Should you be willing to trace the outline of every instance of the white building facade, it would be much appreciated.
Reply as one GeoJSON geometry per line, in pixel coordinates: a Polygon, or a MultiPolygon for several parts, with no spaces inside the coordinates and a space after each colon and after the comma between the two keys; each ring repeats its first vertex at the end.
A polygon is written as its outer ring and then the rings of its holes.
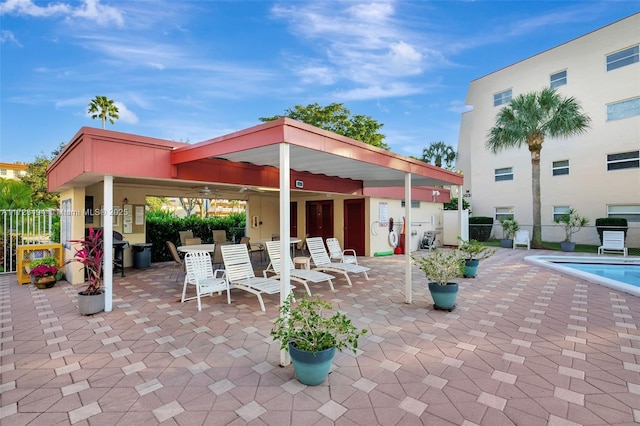
{"type": "MultiPolygon", "coordinates": [[[[591,227],[584,228],[573,237],[574,242],[589,244],[598,244],[598,236],[594,226],[596,217],[625,217],[630,228],[626,246],[640,247],[640,14],[636,14],[595,31],[475,80],[470,83],[466,101],[473,109],[462,116],[458,147],[457,168],[464,173],[463,197],[472,204],[473,215],[500,218],[515,218],[524,229],[532,230],[532,188],[531,157],[526,145],[492,154],[485,146],[489,129],[494,126],[497,113],[515,96],[552,86],[563,96],[576,98],[591,119],[590,128],[585,134],[567,139],[545,138],[541,156],[542,241],[561,241],[564,236],[563,229],[554,223],[554,218],[563,215],[570,207],[589,219],[591,227]]],[[[495,237],[501,238],[500,226],[494,226],[495,237]]]]}

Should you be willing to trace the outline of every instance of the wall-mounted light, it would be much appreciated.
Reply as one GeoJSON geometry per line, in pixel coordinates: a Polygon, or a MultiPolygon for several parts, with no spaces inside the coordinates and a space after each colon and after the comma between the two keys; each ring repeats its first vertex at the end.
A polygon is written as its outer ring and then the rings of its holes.
{"type": "Polygon", "coordinates": [[[123,204],[126,204],[124,205],[128,204],[128,199],[126,196],[123,201],[123,204]]]}

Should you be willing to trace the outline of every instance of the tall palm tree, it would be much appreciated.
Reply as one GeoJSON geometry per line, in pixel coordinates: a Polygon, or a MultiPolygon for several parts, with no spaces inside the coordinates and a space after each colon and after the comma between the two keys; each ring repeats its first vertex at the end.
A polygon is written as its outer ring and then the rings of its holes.
{"type": "Polygon", "coordinates": [[[97,96],[88,104],[88,113],[91,114],[92,119],[100,118],[102,122],[102,128],[105,129],[107,119],[112,124],[114,124],[114,119],[119,119],[119,111],[115,104],[113,100],[109,99],[105,96],[97,96]]]}
{"type": "Polygon", "coordinates": [[[447,168],[451,168],[457,156],[457,154],[451,146],[446,144],[441,141],[433,142],[427,147],[423,149],[423,155],[421,160],[430,164],[433,159],[435,165],[438,167],[442,167],[443,162],[446,163],[447,168]]]}
{"type": "Polygon", "coordinates": [[[533,230],[532,246],[538,248],[542,246],[541,228],[540,161],[542,147],[546,137],[555,138],[564,138],[585,133],[589,126],[590,118],[584,114],[578,101],[572,97],[563,97],[552,88],[545,88],[538,92],[531,92],[519,95],[515,98],[498,113],[495,126],[490,129],[487,136],[486,146],[491,152],[495,153],[508,148],[519,148],[525,143],[530,151],[532,168],[533,230]]]}

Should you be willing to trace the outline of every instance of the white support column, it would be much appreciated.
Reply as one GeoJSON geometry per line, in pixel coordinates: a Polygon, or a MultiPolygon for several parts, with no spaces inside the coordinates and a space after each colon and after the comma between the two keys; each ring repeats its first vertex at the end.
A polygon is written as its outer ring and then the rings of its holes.
{"type": "Polygon", "coordinates": [[[411,225],[412,221],[411,216],[411,198],[412,194],[411,181],[411,173],[405,173],[405,239],[404,243],[405,259],[405,303],[412,304],[412,270],[411,247],[411,225]]]}
{"type": "Polygon", "coordinates": [[[113,208],[113,176],[109,176],[105,175],[103,187],[104,211],[101,212],[103,220],[103,247],[104,251],[103,274],[103,283],[105,294],[105,312],[109,312],[112,310],[113,276],[113,217],[114,213],[113,208]]]}
{"type": "MultiPolygon", "coordinates": [[[[460,238],[467,234],[467,233],[464,232],[463,227],[464,226],[462,218],[463,214],[462,209],[463,211],[463,207],[462,186],[460,185],[455,187],[458,195],[458,227],[459,225],[458,233],[458,237],[456,238],[460,238]]],[[[455,240],[458,241],[458,239],[455,240]]]]}
{"type": "MultiPolygon", "coordinates": [[[[290,290],[290,269],[286,266],[291,264],[290,225],[290,145],[284,141],[280,146],[279,155],[280,153],[279,163],[280,203],[279,207],[280,213],[280,231],[281,271],[279,271],[281,287],[280,292],[280,299],[281,303],[289,296],[290,290]]],[[[280,365],[285,366],[290,364],[290,358],[287,350],[281,350],[280,355],[280,365]]]]}

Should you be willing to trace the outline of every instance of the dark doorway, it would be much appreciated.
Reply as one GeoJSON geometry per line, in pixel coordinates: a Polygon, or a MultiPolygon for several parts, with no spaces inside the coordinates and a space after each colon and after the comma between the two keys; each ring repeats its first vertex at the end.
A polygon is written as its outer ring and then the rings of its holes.
{"type": "Polygon", "coordinates": [[[290,205],[290,236],[293,237],[300,237],[298,236],[297,215],[297,202],[291,202],[290,205]]]}
{"type": "Polygon", "coordinates": [[[351,199],[349,200],[344,200],[344,245],[343,249],[354,249],[357,255],[361,256],[365,254],[365,199],[351,199]]]}
{"type": "Polygon", "coordinates": [[[334,236],[333,221],[333,200],[328,200],[324,201],[306,201],[306,225],[307,233],[311,237],[322,237],[324,239],[334,236]]]}

